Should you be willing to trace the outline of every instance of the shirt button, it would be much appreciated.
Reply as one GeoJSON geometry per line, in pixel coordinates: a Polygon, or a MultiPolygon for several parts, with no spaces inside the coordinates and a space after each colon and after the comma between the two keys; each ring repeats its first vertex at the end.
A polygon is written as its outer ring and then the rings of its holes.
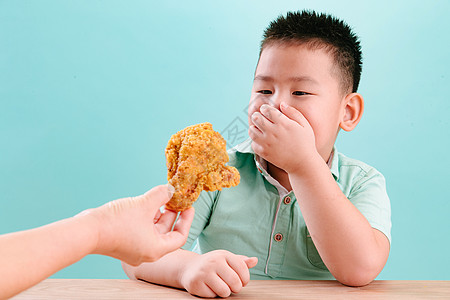
{"type": "Polygon", "coordinates": [[[286,205],[290,203],[291,202],[291,198],[288,196],[287,195],[284,199],[284,204],[286,204],[286,205]]]}
{"type": "Polygon", "coordinates": [[[280,242],[283,240],[283,235],[280,233],[276,233],[274,237],[275,241],[280,242]]]}

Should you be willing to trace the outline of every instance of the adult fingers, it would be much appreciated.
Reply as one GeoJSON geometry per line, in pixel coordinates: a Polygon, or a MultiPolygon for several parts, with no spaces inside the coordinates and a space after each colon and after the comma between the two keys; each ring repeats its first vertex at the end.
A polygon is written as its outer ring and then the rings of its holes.
{"type": "Polygon", "coordinates": [[[162,214],[159,208],[169,201],[173,194],[174,188],[169,184],[157,186],[148,191],[141,196],[134,198],[139,201],[136,203],[145,203],[150,211],[153,215],[154,223],[157,224],[156,228],[166,232],[171,229],[172,224],[176,218],[176,213],[166,213],[162,214]]]}
{"type": "Polygon", "coordinates": [[[189,233],[190,227],[192,223],[193,219],[195,215],[195,209],[192,207],[180,213],[178,220],[175,225],[173,230],[174,232],[178,232],[182,235],[187,237],[189,233]]]}
{"type": "Polygon", "coordinates": [[[160,210],[157,210],[155,215],[154,218],[154,223],[157,223],[159,220],[162,214],[160,210]]]}
{"type": "MultiPolygon", "coordinates": [[[[159,257],[160,257],[168,253],[176,250],[183,246],[186,242],[187,238],[187,235],[183,235],[178,232],[172,231],[167,233],[159,235],[159,238],[151,242],[156,243],[157,243],[159,248],[160,253],[159,257]]],[[[153,251],[156,252],[158,251],[153,251]]]]}
{"type": "Polygon", "coordinates": [[[172,228],[177,217],[178,213],[167,209],[165,209],[164,213],[162,213],[159,219],[155,224],[156,227],[159,233],[165,233],[170,232],[172,228]]]}
{"type": "MultiPolygon", "coordinates": [[[[191,208],[181,213],[180,214],[178,220],[175,225],[172,231],[171,230],[173,222],[169,217],[167,223],[158,228],[159,232],[165,234],[160,237],[164,240],[166,247],[167,251],[172,251],[179,248],[185,244],[189,234],[189,230],[194,217],[195,210],[191,208]]],[[[166,211],[166,213],[171,213],[176,215],[176,213],[171,211],[166,211]]],[[[163,215],[161,219],[165,216],[163,215]]]]}

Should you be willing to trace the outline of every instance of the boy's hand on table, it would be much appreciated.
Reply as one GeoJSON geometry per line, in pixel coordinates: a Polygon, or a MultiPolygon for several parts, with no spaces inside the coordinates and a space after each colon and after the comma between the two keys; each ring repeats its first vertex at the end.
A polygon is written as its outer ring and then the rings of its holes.
{"type": "Polygon", "coordinates": [[[97,230],[98,234],[96,246],[91,253],[106,255],[116,258],[135,266],[145,262],[151,262],[155,261],[164,255],[181,247],[186,241],[194,215],[194,208],[189,209],[181,213],[171,232],[178,213],[166,209],[162,214],[159,208],[171,199],[172,194],[169,190],[167,185],[162,185],[153,188],[143,195],[115,200],[97,208],[84,211],[74,218],[90,218],[93,228],[97,230]]]}
{"type": "Polygon", "coordinates": [[[256,257],[248,257],[241,255],[237,255],[225,250],[216,250],[197,256],[186,264],[183,268],[180,281],[183,287],[191,294],[203,297],[228,297],[232,292],[237,293],[249,282],[250,278],[249,269],[255,267],[258,261],[256,257]]]}
{"type": "Polygon", "coordinates": [[[301,112],[290,106],[282,102],[280,106],[281,111],[272,106],[265,104],[260,107],[260,112],[255,112],[251,117],[253,124],[250,124],[249,135],[252,140],[252,147],[255,152],[266,160],[289,173],[292,170],[298,170],[302,163],[317,152],[315,145],[315,138],[313,130],[307,119],[303,116],[301,112]]]}

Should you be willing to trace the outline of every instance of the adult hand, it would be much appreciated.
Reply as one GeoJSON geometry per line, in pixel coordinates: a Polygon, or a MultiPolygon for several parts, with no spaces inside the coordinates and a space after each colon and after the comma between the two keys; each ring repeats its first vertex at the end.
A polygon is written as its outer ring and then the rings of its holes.
{"type": "Polygon", "coordinates": [[[77,218],[91,218],[98,231],[98,239],[93,253],[111,256],[135,266],[145,262],[153,262],[168,253],[181,247],[186,241],[194,215],[194,209],[192,208],[180,213],[178,220],[174,223],[177,217],[177,213],[166,209],[162,214],[159,208],[169,201],[173,193],[173,187],[166,185],[161,185],[154,188],[142,195],[135,197],[124,198],[112,201],[100,207],[87,210],[74,217],[77,218]]]}
{"type": "Polygon", "coordinates": [[[180,214],[178,221],[174,224],[177,214],[171,211],[166,211],[161,214],[159,208],[167,202],[171,196],[167,186],[158,186],[140,196],[115,200],[97,208],[87,210],[74,217],[62,220],[40,227],[10,234],[0,235],[0,299],[8,298],[30,287],[58,271],[78,261],[88,254],[101,254],[114,257],[133,265],[137,265],[145,261],[154,261],[169,252],[177,249],[185,243],[194,214],[194,209],[187,210],[180,214]],[[172,224],[175,228],[171,232],[172,224]]]}

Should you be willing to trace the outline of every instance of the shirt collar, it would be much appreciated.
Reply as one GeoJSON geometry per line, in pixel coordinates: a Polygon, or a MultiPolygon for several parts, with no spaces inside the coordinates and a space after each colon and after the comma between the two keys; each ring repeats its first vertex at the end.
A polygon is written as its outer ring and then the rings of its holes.
{"type": "MultiPolygon", "coordinates": [[[[328,164],[331,172],[333,176],[337,179],[339,178],[339,156],[336,147],[333,147],[333,149],[330,158],[331,162],[331,166],[330,164],[328,164]]],[[[240,153],[246,153],[255,155],[255,154],[251,146],[252,141],[250,137],[248,139],[232,148],[232,152],[233,150],[240,153]]]]}
{"type": "Polygon", "coordinates": [[[330,169],[331,172],[335,179],[336,181],[339,177],[339,154],[335,146],[333,148],[330,159],[331,161],[331,165],[329,165],[330,169]]]}
{"type": "Polygon", "coordinates": [[[248,138],[248,139],[241,143],[235,146],[230,150],[233,151],[241,153],[246,153],[255,154],[251,146],[252,141],[251,138],[248,138]]]}

